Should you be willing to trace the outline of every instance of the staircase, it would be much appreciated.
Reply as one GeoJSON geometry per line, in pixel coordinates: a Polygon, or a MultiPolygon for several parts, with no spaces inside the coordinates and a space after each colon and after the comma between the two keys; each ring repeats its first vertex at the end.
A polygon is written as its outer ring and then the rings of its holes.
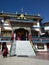
{"type": "Polygon", "coordinates": [[[36,55],[35,52],[30,43],[30,41],[17,41],[13,42],[13,43],[11,47],[11,51],[10,54],[11,56],[15,55],[20,56],[35,56],[36,55]]]}

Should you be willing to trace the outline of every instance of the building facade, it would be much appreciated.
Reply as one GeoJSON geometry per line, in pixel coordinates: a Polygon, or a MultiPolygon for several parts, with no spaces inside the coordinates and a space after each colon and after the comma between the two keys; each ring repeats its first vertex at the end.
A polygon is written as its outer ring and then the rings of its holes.
{"type": "Polygon", "coordinates": [[[41,22],[44,19],[37,15],[25,15],[25,14],[9,14],[9,13],[0,13],[0,51],[2,49],[2,47],[4,44],[7,44],[8,48],[10,50],[12,44],[12,42],[10,42],[14,40],[14,37],[15,37],[15,40],[21,40],[21,41],[26,40],[26,41],[29,40],[29,41],[32,41],[32,45],[34,45],[35,48],[36,48],[36,51],[43,53],[43,52],[46,52],[49,51],[48,49],[49,49],[48,47],[49,45],[48,44],[49,44],[49,41],[48,40],[49,40],[49,38],[45,37],[42,36],[45,34],[45,32],[42,32],[42,26],[41,26],[41,22]],[[7,42],[5,43],[5,42],[7,42]],[[47,43],[48,43],[48,44],[47,43]]]}

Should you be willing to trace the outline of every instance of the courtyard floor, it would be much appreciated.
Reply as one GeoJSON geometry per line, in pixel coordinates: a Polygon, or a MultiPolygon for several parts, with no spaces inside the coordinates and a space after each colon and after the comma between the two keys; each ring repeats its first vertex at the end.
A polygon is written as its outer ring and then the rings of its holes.
{"type": "Polygon", "coordinates": [[[21,57],[17,56],[19,57],[15,56],[12,57],[8,56],[7,58],[3,58],[1,54],[0,57],[0,65],[49,65],[49,53],[44,53],[46,54],[38,54],[37,56],[29,57],[21,57]]]}

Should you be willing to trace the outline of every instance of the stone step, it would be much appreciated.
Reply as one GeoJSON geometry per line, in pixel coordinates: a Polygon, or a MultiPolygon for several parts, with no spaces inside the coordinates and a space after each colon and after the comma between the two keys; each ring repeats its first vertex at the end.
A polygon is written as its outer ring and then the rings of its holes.
{"type": "Polygon", "coordinates": [[[23,56],[35,56],[36,55],[35,52],[30,43],[30,41],[15,41],[13,44],[11,51],[11,55],[15,55],[20,56],[18,55],[23,56]]]}

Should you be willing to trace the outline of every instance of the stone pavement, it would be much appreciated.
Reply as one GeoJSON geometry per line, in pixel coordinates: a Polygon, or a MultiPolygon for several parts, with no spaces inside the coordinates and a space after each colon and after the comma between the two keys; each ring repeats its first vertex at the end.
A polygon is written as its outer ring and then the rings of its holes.
{"type": "Polygon", "coordinates": [[[47,53],[40,53],[35,56],[33,56],[33,58],[38,59],[49,60],[49,52],[47,53]]]}
{"type": "Polygon", "coordinates": [[[16,57],[18,56],[4,58],[0,55],[0,65],[49,65],[49,60],[38,59],[33,57],[16,57]]]}

